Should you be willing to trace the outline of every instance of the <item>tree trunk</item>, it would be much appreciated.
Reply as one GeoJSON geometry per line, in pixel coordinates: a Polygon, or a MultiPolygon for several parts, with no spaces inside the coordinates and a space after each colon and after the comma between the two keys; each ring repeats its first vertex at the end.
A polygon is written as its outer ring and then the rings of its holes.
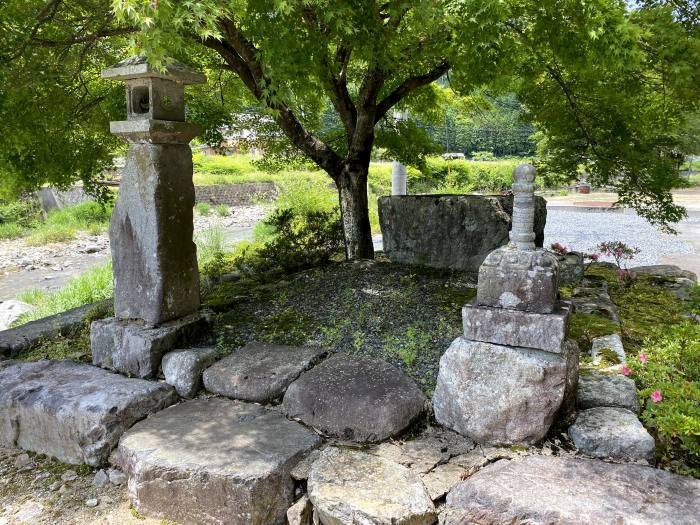
{"type": "Polygon", "coordinates": [[[355,165],[346,164],[337,179],[340,206],[343,224],[346,249],[346,256],[348,260],[367,259],[374,259],[374,253],[368,208],[367,186],[369,166],[355,165]]]}

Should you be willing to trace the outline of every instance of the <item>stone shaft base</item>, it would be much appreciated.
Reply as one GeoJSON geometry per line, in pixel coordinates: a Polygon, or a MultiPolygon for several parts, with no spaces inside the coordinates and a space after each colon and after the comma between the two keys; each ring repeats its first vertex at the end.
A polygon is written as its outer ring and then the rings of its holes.
{"type": "Polygon", "coordinates": [[[187,144],[157,144],[143,143],[130,146],[119,195],[110,224],[110,235],[115,287],[115,316],[120,319],[141,319],[153,326],[197,312],[200,303],[199,278],[195,245],[193,241],[193,210],[195,195],[192,179],[192,167],[191,150],[187,144]]]}
{"type": "Polygon", "coordinates": [[[466,339],[502,345],[522,347],[543,350],[555,353],[561,353],[565,351],[564,344],[567,334],[570,305],[564,302],[556,303],[554,312],[546,314],[482,306],[478,306],[473,302],[464,306],[462,312],[464,336],[466,339]]]}
{"type": "Polygon", "coordinates": [[[438,379],[433,398],[435,417],[441,424],[480,443],[500,445],[531,444],[544,438],[560,408],[572,399],[576,386],[578,356],[576,345],[564,345],[565,351],[561,354],[473,341],[461,337],[456,339],[441,358],[438,379]]]}
{"type": "Polygon", "coordinates": [[[202,314],[195,314],[154,328],[150,328],[135,322],[123,321],[113,318],[93,322],[91,326],[91,346],[94,365],[118,371],[127,375],[143,378],[150,378],[157,375],[163,355],[171,350],[185,346],[201,334],[209,324],[202,314]]]}

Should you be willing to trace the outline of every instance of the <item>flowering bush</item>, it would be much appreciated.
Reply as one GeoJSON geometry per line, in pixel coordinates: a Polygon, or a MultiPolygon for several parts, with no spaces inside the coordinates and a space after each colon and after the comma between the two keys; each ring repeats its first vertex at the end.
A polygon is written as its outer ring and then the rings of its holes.
{"type": "Polygon", "coordinates": [[[599,243],[597,247],[598,253],[612,258],[617,266],[616,277],[617,281],[628,287],[635,281],[637,274],[631,271],[627,268],[627,263],[635,258],[636,255],[640,253],[640,249],[636,247],[631,247],[620,241],[608,241],[599,243]]]}
{"type": "Polygon", "coordinates": [[[659,451],[667,462],[679,466],[677,470],[700,477],[700,325],[689,323],[671,326],[663,333],[646,341],[637,359],[628,359],[628,373],[636,382],[643,407],[642,419],[648,427],[656,431],[660,447],[659,451]]]}
{"type": "Polygon", "coordinates": [[[551,246],[551,250],[556,253],[562,256],[568,255],[569,251],[565,246],[564,246],[557,242],[558,243],[553,243],[551,246]]]}

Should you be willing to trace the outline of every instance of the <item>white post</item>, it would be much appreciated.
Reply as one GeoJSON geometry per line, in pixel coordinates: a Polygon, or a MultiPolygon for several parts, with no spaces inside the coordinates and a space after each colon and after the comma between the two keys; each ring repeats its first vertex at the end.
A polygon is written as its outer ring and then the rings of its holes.
{"type": "MultiPolygon", "coordinates": [[[[392,196],[401,195],[407,195],[407,167],[403,164],[395,160],[392,163],[392,196]]],[[[394,119],[397,121],[403,121],[407,119],[407,112],[394,112],[394,119]]]]}

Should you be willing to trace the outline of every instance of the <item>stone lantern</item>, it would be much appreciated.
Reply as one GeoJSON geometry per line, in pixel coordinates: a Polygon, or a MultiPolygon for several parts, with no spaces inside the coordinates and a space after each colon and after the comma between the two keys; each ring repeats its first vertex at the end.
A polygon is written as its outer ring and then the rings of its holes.
{"type": "Polygon", "coordinates": [[[130,144],[127,159],[122,176],[119,194],[110,224],[110,237],[114,276],[114,299],[115,319],[92,323],[93,363],[146,378],[157,372],[164,344],[156,344],[158,350],[152,350],[156,334],[168,333],[168,346],[182,339],[175,336],[199,319],[200,293],[196,249],[193,239],[193,209],[195,202],[192,155],[189,143],[199,132],[198,126],[185,122],[184,85],[202,83],[207,79],[203,75],[182,64],[173,63],[162,71],[154,69],[144,57],[133,57],[102,71],[102,78],[122,81],[126,84],[127,120],[110,123],[110,131],[130,144]]]}

